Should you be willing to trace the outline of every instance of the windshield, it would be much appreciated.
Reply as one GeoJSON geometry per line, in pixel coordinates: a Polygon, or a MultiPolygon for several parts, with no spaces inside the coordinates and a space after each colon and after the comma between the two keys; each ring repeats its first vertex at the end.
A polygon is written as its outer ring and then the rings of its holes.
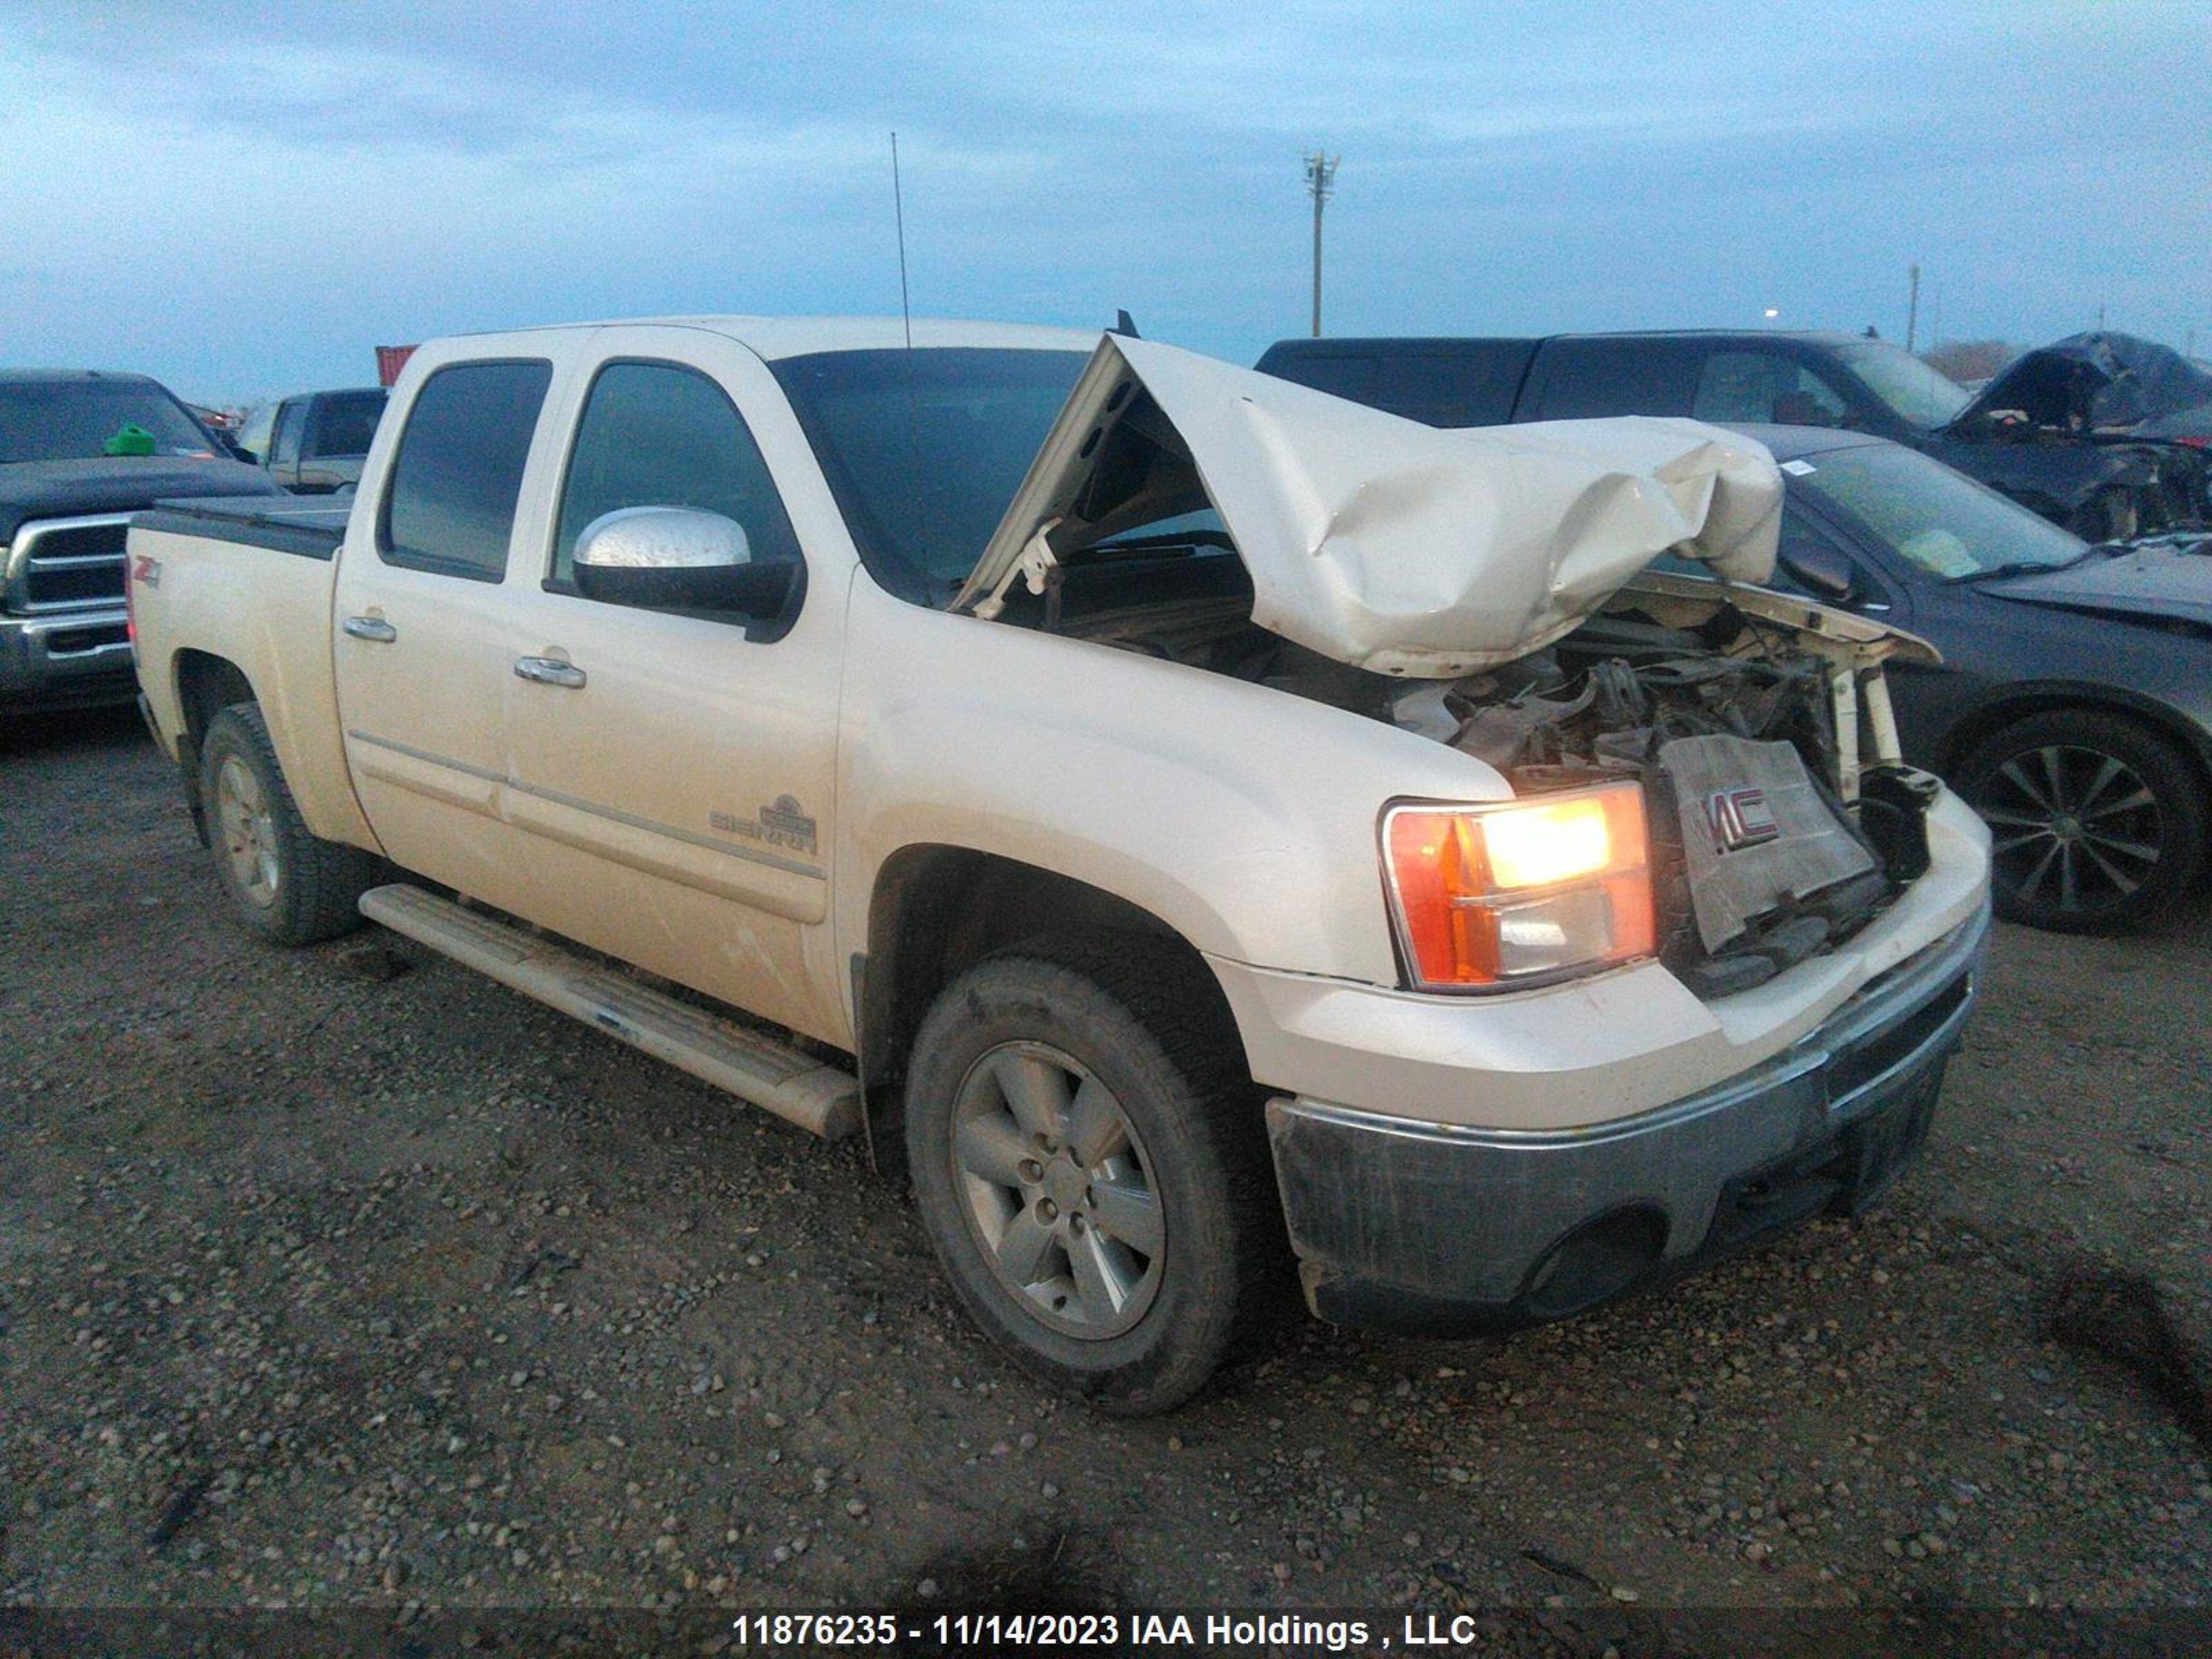
{"type": "Polygon", "coordinates": [[[869,567],[893,591],[936,605],[950,599],[981,556],[1088,358],[1080,352],[1011,349],[941,348],[830,352],[777,360],[769,365],[793,404],[869,567]]]}
{"type": "Polygon", "coordinates": [[[216,453],[207,434],[161,386],[143,378],[0,381],[0,464],[98,458],[110,453],[205,457],[216,453]]]}
{"type": "Polygon", "coordinates": [[[1948,425],[1971,402],[1971,394],[1922,360],[1884,341],[1860,339],[1844,342],[1835,347],[1839,356],[1893,411],[1911,425],[1931,429],[1948,425]]]}
{"type": "Polygon", "coordinates": [[[1915,451],[1894,445],[1875,444],[1823,452],[1783,464],[1792,491],[1802,491],[1856,521],[1881,545],[1940,579],[1962,580],[2004,570],[2033,570],[2063,567],[2085,557],[2088,544],[2042,517],[1915,451]]]}

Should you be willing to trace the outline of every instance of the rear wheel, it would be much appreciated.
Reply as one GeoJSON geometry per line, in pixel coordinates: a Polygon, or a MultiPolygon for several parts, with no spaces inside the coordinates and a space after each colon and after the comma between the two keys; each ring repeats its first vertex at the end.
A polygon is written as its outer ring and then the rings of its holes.
{"type": "Polygon", "coordinates": [[[1057,1387],[1127,1415],[1165,1411],[1189,1397],[1274,1305],[1287,1262],[1255,1091],[1243,1074],[1241,1051],[1204,968],[1182,951],[1131,935],[1062,949],[1018,949],[981,962],[945,990],[924,1022],[910,1062],[905,1132],[920,1217],[951,1284],[975,1322],[1022,1364],[1057,1387]]]}
{"type": "Polygon", "coordinates": [[[315,838],[304,824],[281,770],[260,709],[250,702],[226,708],[210,721],[201,744],[201,787],[219,877],[236,914],[250,928],[276,942],[298,945],[336,937],[361,925],[356,902],[375,877],[377,861],[365,851],[315,838]]]}
{"type": "Polygon", "coordinates": [[[2035,714],[2004,728],[1973,748],[1958,769],[1959,789],[1991,827],[1995,907],[2008,919],[2059,932],[2119,932],[2150,926],[2171,915],[2191,898],[2204,866],[2208,819],[2203,783],[2185,757],[2166,740],[2124,717],[2075,709],[2035,714]]]}

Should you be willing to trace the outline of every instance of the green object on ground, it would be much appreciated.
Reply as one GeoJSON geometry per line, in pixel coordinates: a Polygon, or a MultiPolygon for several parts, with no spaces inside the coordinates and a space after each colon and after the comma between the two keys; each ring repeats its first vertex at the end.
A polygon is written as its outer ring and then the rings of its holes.
{"type": "Polygon", "coordinates": [[[108,456],[150,456],[155,453],[155,440],[151,433],[136,422],[126,422],[103,444],[103,453],[108,456]]]}

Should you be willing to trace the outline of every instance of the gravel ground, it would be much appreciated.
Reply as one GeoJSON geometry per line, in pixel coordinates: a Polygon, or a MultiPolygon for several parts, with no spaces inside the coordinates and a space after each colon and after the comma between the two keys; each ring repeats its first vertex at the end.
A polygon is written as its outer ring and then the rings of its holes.
{"type": "Polygon", "coordinates": [[[1303,1326],[1177,1416],[1139,1424],[1103,1419],[1044,1395],[985,1347],[942,1289],[908,1206],[853,1146],[827,1147],[466,972],[372,934],[299,953],[265,949],[228,922],[164,763],[126,714],[18,724],[0,762],[0,1606],[927,1605],[1030,1583],[1152,1605],[2203,1607],[2212,1595],[2212,1486],[2205,1446],[2129,1370],[2039,1333],[2069,1276],[2108,1269],[2148,1276],[2190,1340],[2212,1331],[2212,1114],[2206,1103],[2208,931],[2121,943],[1999,930],[1983,1005],[1920,1167],[1863,1222],[1826,1222],[1675,1289],[1510,1341],[1435,1345],[1303,1326]]]}

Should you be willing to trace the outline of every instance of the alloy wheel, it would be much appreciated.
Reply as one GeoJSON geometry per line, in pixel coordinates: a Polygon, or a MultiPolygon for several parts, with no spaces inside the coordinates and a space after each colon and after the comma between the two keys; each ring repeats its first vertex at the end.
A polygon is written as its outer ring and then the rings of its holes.
{"type": "Polygon", "coordinates": [[[1166,1254],[1166,1227],[1152,1165],[1134,1127],[1111,1089],[1073,1057],[1048,1043],[1025,1041],[1000,1044],[976,1060],[960,1087],[951,1117],[952,1157],[969,1226],[996,1278],[1033,1316],[1056,1331],[1079,1339],[1103,1340],[1134,1327],[1157,1297],[1166,1254]]]}
{"type": "Polygon", "coordinates": [[[217,819],[222,838],[222,852],[233,882],[244,900],[257,908],[267,908],[275,902],[280,878],[276,834],[267,798],[259,781],[242,759],[234,754],[224,757],[217,775],[217,819]]]}
{"type": "Polygon", "coordinates": [[[1998,877],[2026,903],[2070,915],[2086,915],[2124,902],[2149,878],[2162,856],[2163,817],[2156,796],[2137,771],[2113,756],[2079,745],[2050,744],[2021,750],[2001,762],[1983,781],[1977,808],[1993,831],[1992,854],[1998,877]]]}

